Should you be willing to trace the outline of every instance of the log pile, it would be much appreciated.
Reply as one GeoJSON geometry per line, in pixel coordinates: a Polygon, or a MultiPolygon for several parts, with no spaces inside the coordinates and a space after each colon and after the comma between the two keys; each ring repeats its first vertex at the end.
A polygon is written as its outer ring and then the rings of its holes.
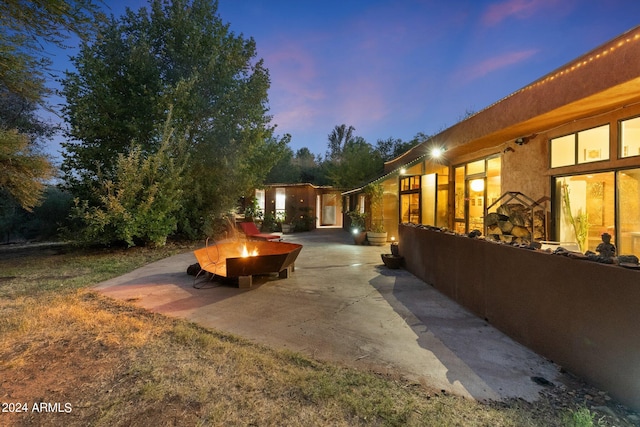
{"type": "Polygon", "coordinates": [[[541,240],[545,240],[545,215],[543,210],[532,210],[531,208],[519,203],[508,203],[498,207],[496,212],[490,213],[485,216],[485,223],[487,236],[496,240],[508,243],[516,242],[521,243],[536,241],[541,240]]]}

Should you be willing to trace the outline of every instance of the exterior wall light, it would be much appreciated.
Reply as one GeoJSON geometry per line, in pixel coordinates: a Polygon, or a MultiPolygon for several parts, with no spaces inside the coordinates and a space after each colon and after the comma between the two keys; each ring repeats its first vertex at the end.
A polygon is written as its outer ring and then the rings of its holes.
{"type": "Polygon", "coordinates": [[[431,157],[436,159],[440,158],[443,154],[445,150],[439,147],[435,147],[433,148],[432,148],[430,153],[431,157]]]}

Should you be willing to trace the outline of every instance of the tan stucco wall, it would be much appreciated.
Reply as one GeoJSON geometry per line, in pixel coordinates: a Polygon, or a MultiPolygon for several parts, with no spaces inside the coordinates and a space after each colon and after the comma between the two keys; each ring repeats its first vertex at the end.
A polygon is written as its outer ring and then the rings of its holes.
{"type": "Polygon", "coordinates": [[[550,190],[549,179],[546,173],[549,164],[548,157],[548,144],[546,140],[540,136],[531,140],[526,145],[508,144],[513,151],[507,148],[503,149],[503,155],[501,176],[502,182],[502,193],[514,191],[520,192],[534,200],[538,200],[545,196],[550,198],[550,190]]]}

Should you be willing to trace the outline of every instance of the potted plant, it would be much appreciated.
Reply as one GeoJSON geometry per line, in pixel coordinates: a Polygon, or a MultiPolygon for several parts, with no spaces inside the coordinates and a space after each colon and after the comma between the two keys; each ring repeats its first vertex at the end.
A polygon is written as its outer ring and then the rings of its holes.
{"type": "Polygon", "coordinates": [[[366,213],[360,212],[356,206],[356,209],[348,212],[347,214],[351,221],[351,230],[353,234],[354,238],[354,242],[357,244],[363,244],[366,239],[367,235],[365,228],[366,213]]]}
{"type": "Polygon", "coordinates": [[[387,241],[387,233],[384,228],[383,205],[383,198],[384,190],[381,183],[373,183],[365,186],[365,192],[369,198],[372,216],[370,229],[367,233],[367,239],[371,245],[380,246],[384,246],[387,241]]]}

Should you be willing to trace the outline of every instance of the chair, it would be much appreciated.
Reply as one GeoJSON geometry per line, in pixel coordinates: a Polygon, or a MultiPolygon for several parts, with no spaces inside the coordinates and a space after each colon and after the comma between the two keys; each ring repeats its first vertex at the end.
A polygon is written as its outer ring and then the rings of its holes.
{"type": "Polygon", "coordinates": [[[243,231],[249,240],[277,241],[281,241],[282,239],[280,235],[272,234],[261,233],[254,222],[241,222],[240,225],[243,231]]]}

